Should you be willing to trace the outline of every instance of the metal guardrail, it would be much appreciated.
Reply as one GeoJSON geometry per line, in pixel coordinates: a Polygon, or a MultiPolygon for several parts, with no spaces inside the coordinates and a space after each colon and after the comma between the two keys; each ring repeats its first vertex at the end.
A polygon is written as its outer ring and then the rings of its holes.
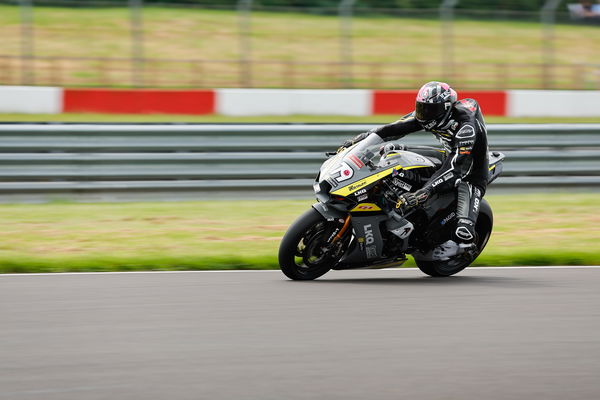
{"type": "MultiPolygon", "coordinates": [[[[109,199],[120,194],[140,194],[141,198],[180,198],[183,191],[193,198],[205,198],[209,192],[214,196],[237,190],[271,193],[295,191],[308,197],[312,196],[312,181],[325,157],[323,152],[335,150],[343,140],[375,126],[362,124],[153,124],[0,124],[0,193],[6,202],[30,194],[42,199],[56,197],[67,198],[98,195],[109,199]]],[[[540,187],[565,187],[600,188],[600,124],[554,125],[492,125],[488,126],[490,148],[506,153],[503,176],[492,186],[521,188],[540,187]]],[[[401,142],[411,145],[437,145],[432,135],[423,132],[406,136],[401,142]]]]}

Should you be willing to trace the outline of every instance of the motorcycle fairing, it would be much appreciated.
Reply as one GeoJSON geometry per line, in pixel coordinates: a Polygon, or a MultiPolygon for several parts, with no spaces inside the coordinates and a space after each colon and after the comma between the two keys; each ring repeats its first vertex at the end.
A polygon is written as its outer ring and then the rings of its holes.
{"type": "MultiPolygon", "coordinates": [[[[435,169],[435,164],[425,157],[411,151],[396,151],[392,157],[385,157],[379,161],[378,165],[373,165],[373,160],[379,153],[379,148],[384,142],[382,138],[373,134],[362,141],[337,154],[325,161],[321,168],[314,187],[317,198],[321,192],[328,192],[327,195],[341,196],[345,197],[361,189],[366,189],[371,185],[391,174],[396,173],[401,170],[430,167],[435,169]]],[[[327,196],[322,196],[325,201],[327,196]]]]}
{"type": "Polygon", "coordinates": [[[336,219],[345,219],[347,214],[346,213],[332,207],[321,202],[313,204],[313,208],[318,212],[328,221],[332,221],[336,219]]]}
{"type": "Polygon", "coordinates": [[[381,230],[381,223],[389,218],[387,215],[371,215],[367,216],[354,216],[352,219],[353,238],[348,250],[339,262],[343,264],[354,264],[361,265],[381,259],[383,256],[383,240],[381,230]]]}
{"type": "Polygon", "coordinates": [[[394,171],[407,170],[418,168],[427,168],[435,166],[428,159],[427,161],[428,164],[424,165],[419,165],[404,167],[400,165],[393,167],[358,180],[348,185],[334,191],[331,194],[345,197],[351,194],[360,189],[366,188],[370,185],[376,182],[393,173],[394,171]]]}
{"type": "Polygon", "coordinates": [[[488,184],[492,183],[501,173],[503,169],[502,161],[504,160],[505,156],[503,153],[497,152],[489,152],[489,167],[488,184]]]}

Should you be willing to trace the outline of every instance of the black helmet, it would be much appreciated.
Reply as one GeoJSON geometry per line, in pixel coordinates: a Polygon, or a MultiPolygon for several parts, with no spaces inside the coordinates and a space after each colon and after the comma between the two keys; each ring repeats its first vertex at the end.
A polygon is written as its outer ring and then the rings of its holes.
{"type": "Polygon", "coordinates": [[[447,83],[432,81],[422,86],[417,95],[416,99],[415,118],[422,124],[425,129],[430,129],[441,125],[447,119],[450,114],[452,106],[457,100],[457,94],[447,83]]]}

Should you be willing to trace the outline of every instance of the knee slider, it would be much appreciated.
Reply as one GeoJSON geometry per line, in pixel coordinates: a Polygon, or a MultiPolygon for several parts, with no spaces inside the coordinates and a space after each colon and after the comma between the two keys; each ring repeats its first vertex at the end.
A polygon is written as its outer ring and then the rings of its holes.
{"type": "Polygon", "coordinates": [[[466,218],[462,218],[458,220],[456,229],[455,234],[458,240],[462,242],[469,242],[473,240],[475,236],[475,225],[473,221],[466,218]]]}

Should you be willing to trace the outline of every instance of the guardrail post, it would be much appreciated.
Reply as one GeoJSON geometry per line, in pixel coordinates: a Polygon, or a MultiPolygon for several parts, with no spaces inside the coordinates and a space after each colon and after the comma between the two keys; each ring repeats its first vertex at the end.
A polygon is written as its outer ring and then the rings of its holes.
{"type": "Polygon", "coordinates": [[[356,0],[341,0],[338,6],[338,11],[340,19],[340,56],[342,79],[342,83],[344,87],[353,87],[353,57],[352,34],[352,26],[353,8],[356,0]]]}
{"type": "Polygon", "coordinates": [[[21,85],[31,85],[35,84],[34,57],[35,50],[33,16],[33,7],[32,0],[19,0],[21,25],[21,38],[20,42],[21,52],[21,85]]]}
{"type": "Polygon", "coordinates": [[[143,23],[142,10],[143,0],[128,0],[130,15],[131,45],[131,57],[132,67],[131,82],[133,86],[140,87],[144,85],[144,46],[143,23]]]}
{"type": "Polygon", "coordinates": [[[252,43],[251,36],[252,32],[251,19],[251,11],[253,3],[253,0],[239,0],[237,4],[238,16],[239,44],[240,81],[241,87],[252,87],[252,43]]]}
{"type": "Polygon", "coordinates": [[[542,42],[542,58],[543,62],[542,73],[542,87],[545,89],[549,89],[553,87],[553,77],[552,68],[555,62],[555,55],[554,40],[555,42],[554,31],[556,9],[562,0],[546,0],[546,1],[541,10],[541,22],[543,27],[542,42]]]}
{"type": "Polygon", "coordinates": [[[442,50],[441,54],[442,60],[442,68],[445,68],[443,75],[445,80],[450,81],[455,77],[453,32],[454,10],[455,6],[458,4],[459,0],[444,0],[439,8],[439,12],[441,21],[441,36],[442,50]]]}

